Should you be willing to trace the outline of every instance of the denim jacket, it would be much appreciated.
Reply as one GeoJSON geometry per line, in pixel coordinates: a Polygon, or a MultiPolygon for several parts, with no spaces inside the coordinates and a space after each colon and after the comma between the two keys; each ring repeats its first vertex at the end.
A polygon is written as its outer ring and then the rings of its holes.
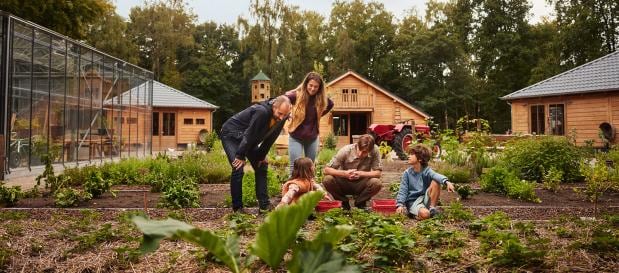
{"type": "Polygon", "coordinates": [[[398,206],[405,206],[406,203],[412,201],[425,194],[430,185],[432,180],[436,181],[443,185],[448,181],[447,177],[434,171],[430,167],[426,167],[419,172],[414,171],[413,167],[410,167],[405,170],[402,176],[396,200],[398,206]]]}

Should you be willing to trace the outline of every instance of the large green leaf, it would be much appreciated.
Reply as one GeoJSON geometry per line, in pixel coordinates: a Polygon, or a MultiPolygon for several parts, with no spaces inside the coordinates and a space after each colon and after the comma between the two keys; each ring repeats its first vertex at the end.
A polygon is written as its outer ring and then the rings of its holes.
{"type": "Polygon", "coordinates": [[[272,212],[267,216],[264,222],[258,229],[256,236],[256,240],[251,247],[251,252],[263,260],[268,265],[275,270],[278,267],[284,255],[296,238],[297,232],[306,221],[323,195],[321,192],[312,192],[302,196],[297,203],[289,206],[283,207],[272,212]]]}
{"type": "Polygon", "coordinates": [[[205,248],[212,254],[220,260],[233,271],[231,272],[237,273],[242,272],[240,265],[240,254],[238,241],[238,237],[236,234],[228,236],[226,242],[218,236],[211,232],[198,229],[194,229],[188,232],[181,232],[178,234],[180,238],[187,240],[205,248]]]}
{"type": "Polygon", "coordinates": [[[163,239],[171,237],[175,235],[180,231],[189,231],[196,228],[188,224],[174,219],[158,220],[151,220],[141,216],[133,216],[132,220],[143,234],[143,241],[139,249],[144,253],[153,252],[159,247],[159,242],[163,239]]]}
{"type": "Polygon", "coordinates": [[[220,260],[235,273],[241,272],[239,260],[239,254],[238,237],[235,235],[230,235],[226,241],[209,231],[201,230],[194,227],[188,224],[174,219],[158,220],[152,220],[139,216],[133,216],[132,220],[144,235],[144,238],[140,248],[143,253],[151,252],[157,249],[161,240],[175,236],[187,241],[203,247],[220,260]]]}
{"type": "Polygon", "coordinates": [[[350,234],[352,230],[352,226],[348,225],[340,225],[321,231],[314,240],[305,242],[294,251],[292,259],[288,265],[289,272],[294,273],[345,272],[361,272],[357,266],[347,266],[344,257],[340,254],[334,251],[335,245],[341,240],[350,234]]]}

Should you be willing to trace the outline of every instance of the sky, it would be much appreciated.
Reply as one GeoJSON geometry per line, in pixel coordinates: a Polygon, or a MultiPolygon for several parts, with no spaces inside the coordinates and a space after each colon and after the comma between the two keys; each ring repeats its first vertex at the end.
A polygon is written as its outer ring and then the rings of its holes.
{"type": "MultiPolygon", "coordinates": [[[[198,23],[209,21],[213,21],[219,24],[235,24],[239,15],[249,19],[249,6],[250,0],[184,0],[198,17],[198,23]]],[[[407,11],[413,8],[417,10],[418,14],[423,15],[425,7],[426,0],[378,0],[377,2],[383,3],[386,9],[400,19],[405,15],[407,11]]],[[[286,3],[299,6],[301,10],[313,10],[327,17],[331,9],[332,0],[285,0],[286,3]]],[[[551,16],[552,8],[546,4],[546,0],[529,0],[533,5],[531,11],[533,14],[529,20],[532,24],[541,21],[542,16],[551,16]]],[[[126,18],[128,17],[131,7],[143,5],[144,0],[114,0],[117,7],[117,13],[126,18]]]]}

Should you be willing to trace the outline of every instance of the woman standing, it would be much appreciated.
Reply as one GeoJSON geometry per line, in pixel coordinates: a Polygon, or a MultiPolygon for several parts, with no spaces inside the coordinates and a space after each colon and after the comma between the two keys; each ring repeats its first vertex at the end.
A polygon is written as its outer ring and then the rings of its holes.
{"type": "Polygon", "coordinates": [[[295,160],[304,156],[309,158],[313,161],[315,161],[319,141],[318,137],[319,133],[319,124],[320,118],[329,112],[333,107],[333,102],[326,97],[323,79],[317,72],[309,72],[306,76],[302,83],[297,89],[286,92],[286,95],[294,106],[291,112],[291,120],[288,124],[287,129],[289,133],[289,159],[290,173],[292,173],[293,165],[295,160]]]}

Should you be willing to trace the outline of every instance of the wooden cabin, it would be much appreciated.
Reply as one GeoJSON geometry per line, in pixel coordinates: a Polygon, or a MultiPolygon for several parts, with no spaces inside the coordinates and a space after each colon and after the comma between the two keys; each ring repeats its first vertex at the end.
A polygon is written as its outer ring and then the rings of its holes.
{"type": "Polygon", "coordinates": [[[603,147],[605,143],[600,136],[601,131],[610,137],[611,143],[616,143],[618,135],[615,128],[619,125],[619,50],[600,58],[567,71],[507,95],[501,98],[511,104],[511,112],[512,132],[519,134],[554,135],[575,135],[577,144],[582,145],[593,142],[595,147],[603,147]]]}
{"type": "Polygon", "coordinates": [[[324,85],[329,98],[333,99],[334,105],[332,111],[320,120],[320,134],[322,142],[329,133],[333,132],[338,140],[338,147],[348,144],[353,143],[357,136],[365,134],[369,125],[374,123],[381,124],[394,124],[402,122],[410,122],[416,124],[426,124],[426,119],[431,117],[418,108],[389,91],[355,72],[349,71],[324,85]]]}
{"type": "Polygon", "coordinates": [[[152,123],[152,139],[153,151],[161,151],[169,148],[173,149],[186,148],[187,144],[195,143],[199,143],[199,135],[200,131],[205,130],[212,133],[213,127],[213,112],[220,107],[195,97],[156,81],[153,81],[153,100],[152,123]]]}

